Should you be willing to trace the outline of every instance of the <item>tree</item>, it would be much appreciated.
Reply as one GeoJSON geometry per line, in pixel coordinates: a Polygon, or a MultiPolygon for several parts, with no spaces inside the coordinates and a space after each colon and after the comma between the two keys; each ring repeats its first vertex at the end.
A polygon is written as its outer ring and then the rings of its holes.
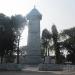
{"type": "Polygon", "coordinates": [[[21,35],[25,25],[26,25],[26,21],[25,17],[24,17],[20,15],[15,15],[17,16],[12,16],[11,19],[11,24],[13,29],[16,34],[17,38],[17,64],[19,64],[19,44],[21,35]]]}
{"type": "Polygon", "coordinates": [[[59,51],[60,47],[58,41],[58,33],[57,29],[55,25],[53,25],[52,28],[52,35],[53,41],[54,45],[53,43],[55,52],[56,62],[58,64],[62,63],[61,62],[60,53],[60,49],[59,51]]]}
{"type": "MultiPolygon", "coordinates": [[[[44,29],[42,33],[42,46],[41,53],[43,57],[48,56],[49,56],[49,48],[50,44],[51,34],[47,29],[44,29]]],[[[45,62],[45,57],[44,60],[45,62]]]]}
{"type": "Polygon", "coordinates": [[[63,43],[61,41],[63,40],[60,40],[61,36],[59,37],[60,34],[59,34],[55,25],[53,25],[52,28],[52,33],[51,33],[46,29],[43,30],[42,35],[42,48],[41,52],[42,50],[42,55],[45,56],[49,55],[49,50],[54,50],[55,52],[55,56],[56,64],[60,64],[63,63],[63,58],[65,58],[63,54],[62,56],[61,50],[62,48],[60,47],[63,47],[61,43],[63,43]]]}
{"type": "Polygon", "coordinates": [[[74,59],[75,55],[75,27],[69,29],[63,30],[62,35],[62,37],[63,35],[65,39],[62,44],[65,49],[66,47],[67,52],[68,50],[67,60],[72,62],[72,64],[75,64],[75,57],[74,59]]]}
{"type": "MultiPolygon", "coordinates": [[[[5,54],[5,58],[8,59],[10,58],[11,61],[11,57],[12,59],[14,57],[14,53],[16,46],[15,41],[16,37],[15,39],[16,36],[12,30],[8,31],[5,31],[5,33],[4,38],[5,36],[4,41],[4,46],[6,51],[5,54]]],[[[6,61],[6,63],[9,62],[9,61],[6,61]]],[[[12,62],[13,62],[14,61],[12,61],[12,62]]]]}
{"type": "Polygon", "coordinates": [[[0,32],[1,30],[0,34],[1,38],[0,36],[0,50],[1,62],[2,64],[3,57],[6,57],[14,55],[13,54],[13,52],[15,48],[17,46],[17,63],[19,63],[19,43],[22,31],[23,31],[25,24],[26,26],[26,21],[25,17],[24,17],[20,15],[12,16],[11,18],[3,14],[0,14],[0,32]],[[16,45],[16,46],[15,46],[15,45],[16,45]]]}
{"type": "Polygon", "coordinates": [[[3,14],[0,14],[0,52],[1,62],[2,64],[3,58],[4,57],[6,57],[9,53],[12,54],[13,54],[14,45],[16,45],[14,43],[15,39],[15,35],[11,27],[10,20],[11,19],[3,14]]]}

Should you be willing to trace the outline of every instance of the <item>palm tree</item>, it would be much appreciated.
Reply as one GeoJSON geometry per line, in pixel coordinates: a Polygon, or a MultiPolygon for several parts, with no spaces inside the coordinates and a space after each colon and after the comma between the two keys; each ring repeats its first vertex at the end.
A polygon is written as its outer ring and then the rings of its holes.
{"type": "Polygon", "coordinates": [[[54,47],[56,60],[56,63],[59,64],[61,63],[61,61],[60,58],[61,60],[60,56],[60,52],[59,47],[60,49],[58,41],[58,33],[57,29],[55,25],[53,25],[52,28],[52,36],[54,45],[53,43],[54,47]]]}
{"type": "MultiPolygon", "coordinates": [[[[50,44],[51,34],[47,29],[44,29],[42,33],[42,53],[44,57],[47,56],[49,56],[49,48],[50,44]]],[[[45,57],[44,60],[45,62],[45,57]]]]}

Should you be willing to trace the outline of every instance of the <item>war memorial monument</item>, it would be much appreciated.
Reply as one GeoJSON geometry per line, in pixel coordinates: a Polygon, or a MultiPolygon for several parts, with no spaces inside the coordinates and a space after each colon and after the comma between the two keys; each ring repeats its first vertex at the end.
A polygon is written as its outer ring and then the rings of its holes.
{"type": "Polygon", "coordinates": [[[28,21],[28,46],[26,59],[26,63],[29,64],[39,64],[41,61],[41,56],[40,58],[41,53],[40,46],[40,21],[42,18],[42,16],[36,8],[34,7],[26,17],[28,21]]]}

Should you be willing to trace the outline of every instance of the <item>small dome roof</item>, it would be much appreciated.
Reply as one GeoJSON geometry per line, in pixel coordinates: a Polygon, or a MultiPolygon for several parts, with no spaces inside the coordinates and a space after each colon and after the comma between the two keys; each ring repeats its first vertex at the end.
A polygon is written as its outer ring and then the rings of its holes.
{"type": "Polygon", "coordinates": [[[26,17],[29,18],[30,18],[37,17],[35,18],[40,17],[41,19],[42,16],[38,10],[34,7],[26,17]]]}

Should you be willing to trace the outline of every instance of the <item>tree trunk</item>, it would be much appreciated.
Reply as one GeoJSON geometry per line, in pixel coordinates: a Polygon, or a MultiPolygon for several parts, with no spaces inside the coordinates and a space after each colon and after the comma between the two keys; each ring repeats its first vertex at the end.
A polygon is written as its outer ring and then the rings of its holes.
{"type": "Polygon", "coordinates": [[[56,64],[60,64],[61,63],[60,60],[60,52],[59,51],[55,51],[56,59],[56,64]]]}
{"type": "Polygon", "coordinates": [[[3,62],[3,57],[1,55],[1,65],[3,62]]]}
{"type": "Polygon", "coordinates": [[[49,48],[48,50],[48,57],[49,55],[49,48]]]}
{"type": "Polygon", "coordinates": [[[59,48],[58,43],[55,43],[55,50],[56,60],[56,64],[60,64],[61,63],[60,52],[59,48]]]}
{"type": "Polygon", "coordinates": [[[19,46],[20,36],[18,36],[18,42],[17,53],[17,64],[19,64],[19,46]]]}

